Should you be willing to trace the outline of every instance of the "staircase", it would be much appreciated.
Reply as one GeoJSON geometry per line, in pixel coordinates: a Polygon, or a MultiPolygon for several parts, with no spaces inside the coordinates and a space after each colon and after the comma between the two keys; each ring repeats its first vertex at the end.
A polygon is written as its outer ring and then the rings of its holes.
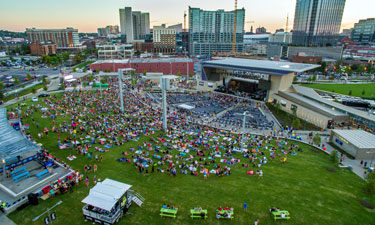
{"type": "Polygon", "coordinates": [[[141,196],[138,192],[136,192],[133,190],[131,190],[132,194],[133,194],[132,201],[138,205],[140,207],[142,207],[142,205],[145,200],[145,198],[141,196]]]}

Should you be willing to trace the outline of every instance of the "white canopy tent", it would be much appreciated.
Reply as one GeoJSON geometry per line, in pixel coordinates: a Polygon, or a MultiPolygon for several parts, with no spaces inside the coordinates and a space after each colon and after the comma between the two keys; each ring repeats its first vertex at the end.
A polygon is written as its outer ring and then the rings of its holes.
{"type": "Polygon", "coordinates": [[[108,211],[110,211],[124,194],[131,188],[131,185],[112,180],[107,178],[102,182],[98,183],[90,190],[89,194],[86,198],[82,200],[82,204],[83,203],[108,211]]]}
{"type": "Polygon", "coordinates": [[[189,105],[185,104],[181,104],[179,105],[178,106],[178,107],[183,109],[190,110],[194,109],[196,107],[189,105]]]}

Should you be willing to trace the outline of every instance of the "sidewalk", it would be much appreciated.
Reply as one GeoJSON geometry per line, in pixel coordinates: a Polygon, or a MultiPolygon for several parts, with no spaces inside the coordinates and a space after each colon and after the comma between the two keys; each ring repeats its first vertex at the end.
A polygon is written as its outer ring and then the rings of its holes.
{"type": "Polygon", "coordinates": [[[7,217],[4,213],[0,213],[0,224],[3,225],[16,225],[16,223],[15,223],[7,217]]]}

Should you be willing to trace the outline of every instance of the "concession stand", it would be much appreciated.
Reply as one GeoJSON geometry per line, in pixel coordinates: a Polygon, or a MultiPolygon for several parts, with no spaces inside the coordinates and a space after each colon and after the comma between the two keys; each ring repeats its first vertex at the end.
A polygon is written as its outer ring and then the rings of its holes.
{"type": "Polygon", "coordinates": [[[84,219],[100,224],[106,225],[110,225],[118,222],[131,205],[133,198],[133,192],[130,185],[106,178],[103,182],[99,182],[90,190],[89,194],[86,198],[82,200],[82,203],[87,204],[82,208],[84,219]]]}

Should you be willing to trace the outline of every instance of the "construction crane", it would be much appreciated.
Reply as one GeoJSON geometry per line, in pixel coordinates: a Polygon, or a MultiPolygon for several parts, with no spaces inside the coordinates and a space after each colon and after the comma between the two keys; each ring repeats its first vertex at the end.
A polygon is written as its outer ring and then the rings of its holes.
{"type": "Polygon", "coordinates": [[[234,22],[233,37],[232,53],[234,55],[235,55],[236,49],[236,41],[237,25],[237,0],[235,0],[234,18],[234,22]]]}
{"type": "Polygon", "coordinates": [[[185,33],[186,31],[186,18],[187,14],[186,16],[186,11],[184,11],[184,29],[183,27],[184,31],[185,33]]]}

